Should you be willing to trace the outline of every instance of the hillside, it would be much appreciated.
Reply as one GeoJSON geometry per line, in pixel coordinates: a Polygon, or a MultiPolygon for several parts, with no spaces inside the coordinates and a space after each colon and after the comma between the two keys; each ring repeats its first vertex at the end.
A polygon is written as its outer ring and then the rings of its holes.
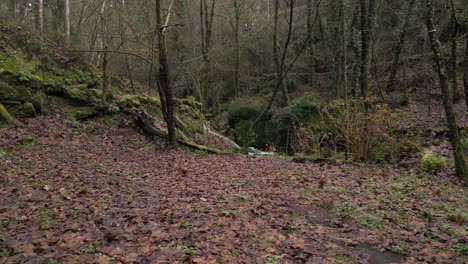
{"type": "MultiPolygon", "coordinates": [[[[302,86],[288,97],[287,90],[266,114],[261,115],[269,96],[276,77],[272,73],[257,83],[263,87],[255,93],[239,95],[210,109],[191,96],[174,98],[177,146],[169,146],[162,99],[141,81],[130,85],[130,80],[116,77],[111,70],[105,90],[105,76],[82,52],[71,53],[47,39],[0,20],[0,263],[356,263],[386,264],[395,263],[468,263],[468,195],[467,182],[455,175],[453,152],[448,140],[449,131],[440,98],[444,96],[436,86],[434,76],[414,76],[404,96],[400,90],[389,92],[384,99],[374,94],[363,100],[351,92],[345,99],[302,86]],[[245,155],[252,146],[270,151],[266,154],[254,149],[258,155],[245,155]]],[[[461,151],[468,151],[467,130],[468,114],[464,102],[459,100],[453,104],[459,118],[458,129],[461,139],[461,151]]],[[[202,97],[203,73],[192,75],[202,97]]],[[[292,80],[283,87],[295,88],[292,80]]]]}

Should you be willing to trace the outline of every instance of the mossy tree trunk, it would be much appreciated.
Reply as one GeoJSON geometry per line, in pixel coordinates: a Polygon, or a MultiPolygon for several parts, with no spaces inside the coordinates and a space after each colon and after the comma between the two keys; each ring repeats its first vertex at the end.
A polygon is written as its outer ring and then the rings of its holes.
{"type": "Polygon", "coordinates": [[[405,18],[404,23],[401,30],[398,42],[394,49],[394,55],[386,89],[387,92],[393,90],[396,80],[396,76],[400,63],[400,59],[405,43],[408,31],[416,0],[411,0],[409,4],[405,18]]]}
{"type": "Polygon", "coordinates": [[[434,59],[436,64],[443,98],[443,102],[447,120],[449,131],[449,139],[451,143],[453,151],[455,162],[456,174],[468,182],[468,161],[462,147],[457,125],[457,118],[454,107],[452,102],[451,91],[449,87],[449,82],[446,74],[445,63],[441,53],[440,43],[437,38],[436,29],[433,20],[433,15],[434,11],[433,9],[432,0],[426,0],[426,6],[427,10],[426,18],[426,22],[429,38],[434,56],[434,59]]]}

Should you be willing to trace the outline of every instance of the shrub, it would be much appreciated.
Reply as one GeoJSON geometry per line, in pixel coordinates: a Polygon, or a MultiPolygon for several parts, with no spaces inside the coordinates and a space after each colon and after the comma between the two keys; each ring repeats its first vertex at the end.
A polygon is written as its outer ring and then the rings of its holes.
{"type": "Polygon", "coordinates": [[[349,111],[346,115],[346,110],[343,104],[339,101],[332,104],[326,109],[327,113],[327,117],[335,129],[336,141],[344,145],[347,140],[349,143],[349,148],[354,160],[363,161],[387,162],[395,160],[399,157],[402,146],[401,142],[406,142],[402,139],[399,139],[395,132],[398,127],[397,116],[391,112],[387,105],[376,105],[368,110],[367,116],[363,110],[364,106],[362,100],[352,100],[349,105],[349,111]]]}
{"type": "Polygon", "coordinates": [[[420,166],[420,169],[426,172],[428,172],[448,166],[447,165],[447,159],[443,157],[436,156],[432,151],[424,151],[422,155],[420,166]]]}

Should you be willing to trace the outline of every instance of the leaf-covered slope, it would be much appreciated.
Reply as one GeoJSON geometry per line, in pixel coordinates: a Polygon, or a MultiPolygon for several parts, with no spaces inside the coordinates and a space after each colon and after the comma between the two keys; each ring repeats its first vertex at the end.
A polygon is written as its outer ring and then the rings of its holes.
{"type": "MultiPolygon", "coordinates": [[[[157,135],[165,135],[165,128],[159,98],[139,95],[121,93],[122,83],[119,79],[111,77],[106,103],[103,102],[102,77],[96,68],[74,57],[60,51],[46,40],[37,38],[32,34],[14,28],[0,21],[0,108],[1,112],[0,127],[7,127],[11,125],[11,118],[22,118],[33,117],[38,114],[47,113],[58,106],[66,107],[71,118],[82,120],[107,115],[123,114],[132,116],[143,128],[157,135]]],[[[207,144],[203,125],[205,120],[201,105],[192,98],[175,99],[177,127],[180,139],[186,142],[200,144],[207,144]]]]}

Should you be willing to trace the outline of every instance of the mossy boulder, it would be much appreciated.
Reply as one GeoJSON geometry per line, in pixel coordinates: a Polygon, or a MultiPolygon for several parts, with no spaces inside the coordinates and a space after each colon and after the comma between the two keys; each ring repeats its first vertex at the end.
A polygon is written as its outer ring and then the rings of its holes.
{"type": "Polygon", "coordinates": [[[194,97],[188,97],[190,98],[175,99],[174,104],[175,102],[175,107],[177,126],[185,133],[189,135],[193,135],[197,133],[202,134],[204,133],[204,124],[205,118],[202,111],[202,104],[196,101],[194,97]]]}
{"type": "Polygon", "coordinates": [[[31,90],[25,87],[17,86],[13,86],[7,83],[0,81],[0,100],[6,100],[27,101],[32,95],[31,90]]]}
{"type": "Polygon", "coordinates": [[[148,101],[142,96],[129,94],[125,94],[120,97],[118,102],[119,106],[124,107],[124,108],[127,107],[131,108],[133,107],[138,108],[142,106],[142,102],[146,103],[148,101]]]}
{"type": "Polygon", "coordinates": [[[99,115],[99,112],[97,108],[93,107],[70,107],[68,112],[70,117],[71,118],[77,120],[84,120],[95,117],[99,115]]]}
{"type": "Polygon", "coordinates": [[[32,117],[36,116],[37,113],[35,108],[33,104],[30,102],[25,102],[22,106],[23,113],[28,117],[32,117]]]}
{"type": "Polygon", "coordinates": [[[0,129],[8,128],[12,125],[13,121],[13,119],[12,117],[5,107],[0,102],[0,129]]]}

